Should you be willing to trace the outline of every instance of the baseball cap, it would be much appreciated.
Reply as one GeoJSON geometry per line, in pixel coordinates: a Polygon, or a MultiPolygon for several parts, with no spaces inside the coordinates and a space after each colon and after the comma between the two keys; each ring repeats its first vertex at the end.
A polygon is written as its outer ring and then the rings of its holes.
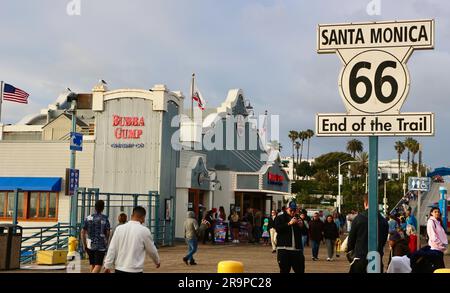
{"type": "Polygon", "coordinates": [[[289,201],[288,208],[295,210],[296,208],[297,210],[297,205],[295,201],[291,201],[290,203],[289,201]]]}

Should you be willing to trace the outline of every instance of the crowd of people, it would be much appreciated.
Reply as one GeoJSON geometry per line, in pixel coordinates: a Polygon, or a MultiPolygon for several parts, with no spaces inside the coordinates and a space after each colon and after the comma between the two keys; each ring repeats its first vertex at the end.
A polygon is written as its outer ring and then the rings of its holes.
{"type": "MultiPolygon", "coordinates": [[[[197,265],[194,257],[200,241],[215,243],[216,236],[214,228],[218,225],[227,225],[225,241],[235,244],[243,240],[247,242],[271,247],[272,253],[277,253],[277,261],[281,273],[293,271],[302,274],[305,270],[304,250],[310,246],[313,261],[318,261],[320,244],[326,244],[326,261],[332,261],[344,251],[350,263],[350,273],[365,273],[368,265],[368,196],[364,195],[364,211],[359,213],[352,211],[345,217],[337,212],[325,215],[323,211],[313,212],[312,217],[308,216],[308,211],[298,207],[294,200],[280,210],[272,210],[270,215],[265,215],[259,210],[248,208],[242,219],[234,209],[227,218],[224,207],[207,211],[202,219],[198,219],[193,211],[188,211],[184,224],[184,235],[188,250],[182,261],[187,265],[197,265]],[[342,238],[346,238],[341,245],[340,244],[342,238]]],[[[81,233],[81,238],[84,250],[89,257],[90,271],[96,273],[103,271],[107,273],[113,270],[117,273],[132,273],[143,272],[145,256],[149,255],[158,269],[161,265],[158,252],[149,229],[144,226],[146,211],[142,206],[135,207],[129,221],[126,214],[121,213],[118,218],[119,224],[112,230],[107,216],[103,214],[104,202],[100,200],[95,203],[95,212],[86,218],[81,233]]],[[[389,247],[388,273],[409,272],[431,272],[438,268],[444,268],[444,253],[448,247],[447,236],[443,226],[439,208],[435,207],[430,210],[427,225],[428,245],[419,249],[416,231],[417,221],[409,209],[399,213],[389,215],[388,219],[378,215],[378,242],[379,264],[382,272],[384,248],[387,242],[389,247]]]]}

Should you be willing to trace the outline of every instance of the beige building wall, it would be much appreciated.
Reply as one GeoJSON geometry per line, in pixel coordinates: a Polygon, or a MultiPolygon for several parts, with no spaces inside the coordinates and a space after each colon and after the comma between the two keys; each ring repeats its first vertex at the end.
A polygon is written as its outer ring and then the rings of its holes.
{"type": "MultiPolygon", "coordinates": [[[[68,223],[70,215],[70,197],[64,194],[65,178],[65,170],[69,167],[70,161],[69,141],[60,142],[56,141],[20,142],[14,142],[2,141],[0,144],[0,176],[7,177],[62,177],[62,190],[59,194],[58,207],[58,221],[64,223],[68,223]]],[[[76,168],[80,170],[80,187],[92,187],[94,143],[89,141],[83,141],[83,152],[77,152],[76,163],[76,168]]],[[[29,226],[44,226],[57,224],[54,222],[43,222],[28,221],[18,224],[29,226]]]]}
{"type": "MultiPolygon", "coordinates": [[[[59,140],[68,139],[72,128],[72,121],[63,116],[60,116],[60,117],[56,119],[49,124],[42,128],[42,140],[59,140]]],[[[77,124],[76,129],[77,132],[81,132],[82,128],[78,125],[77,124]]]]}

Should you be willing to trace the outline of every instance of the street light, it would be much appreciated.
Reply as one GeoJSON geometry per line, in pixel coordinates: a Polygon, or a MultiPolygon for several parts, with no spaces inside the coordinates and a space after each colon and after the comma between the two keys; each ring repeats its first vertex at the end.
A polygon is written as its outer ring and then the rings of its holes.
{"type": "Polygon", "coordinates": [[[338,161],[338,192],[337,203],[339,215],[341,212],[341,186],[343,182],[343,180],[340,172],[341,166],[342,166],[348,163],[355,163],[360,161],[356,161],[352,160],[354,161],[348,161],[341,163],[342,162],[338,161]]]}
{"type": "Polygon", "coordinates": [[[390,177],[388,180],[384,180],[384,191],[383,204],[384,216],[386,217],[388,212],[387,197],[387,184],[386,184],[387,182],[392,180],[390,177]]]}

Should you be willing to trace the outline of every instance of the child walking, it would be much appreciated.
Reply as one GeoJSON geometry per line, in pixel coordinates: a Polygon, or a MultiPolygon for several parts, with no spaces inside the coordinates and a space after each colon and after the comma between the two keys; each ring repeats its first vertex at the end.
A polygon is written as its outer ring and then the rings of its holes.
{"type": "Polygon", "coordinates": [[[270,219],[266,218],[264,220],[263,228],[262,226],[263,231],[262,236],[264,245],[269,245],[270,234],[269,233],[269,220],[270,219]]]}

